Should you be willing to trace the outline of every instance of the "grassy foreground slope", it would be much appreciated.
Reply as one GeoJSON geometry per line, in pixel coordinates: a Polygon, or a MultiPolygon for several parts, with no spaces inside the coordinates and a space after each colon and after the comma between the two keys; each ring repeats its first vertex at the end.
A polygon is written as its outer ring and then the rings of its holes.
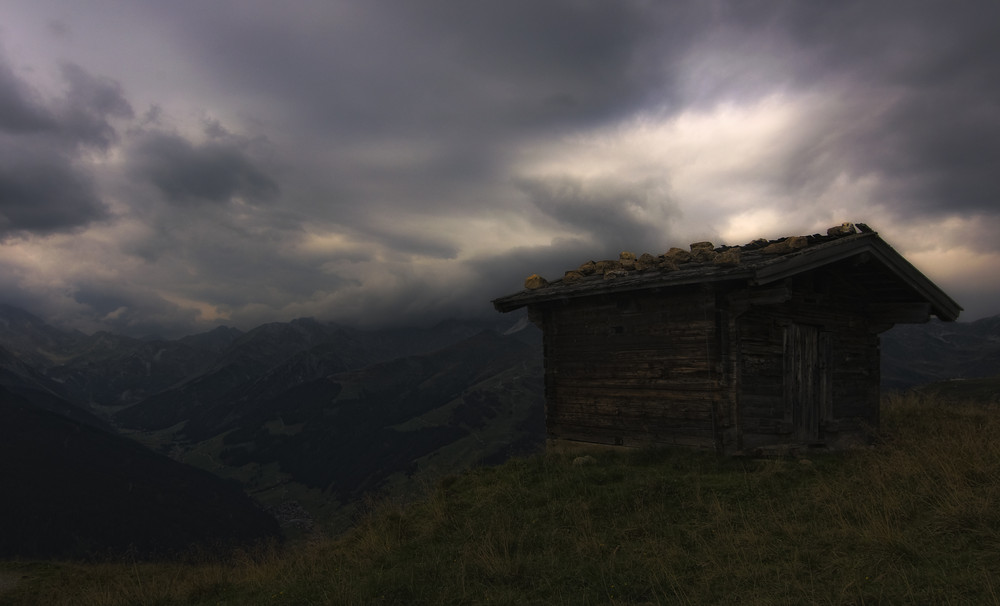
{"type": "Polygon", "coordinates": [[[573,465],[575,454],[551,453],[445,479],[422,501],[408,506],[380,503],[346,536],[290,546],[281,552],[237,553],[228,561],[146,564],[0,563],[1,602],[5,604],[510,604],[872,604],[885,603],[1000,604],[1000,416],[995,405],[941,404],[917,397],[887,399],[884,404],[882,440],[876,447],[843,454],[794,459],[733,459],[689,451],[595,452],[593,465],[573,465]]]}

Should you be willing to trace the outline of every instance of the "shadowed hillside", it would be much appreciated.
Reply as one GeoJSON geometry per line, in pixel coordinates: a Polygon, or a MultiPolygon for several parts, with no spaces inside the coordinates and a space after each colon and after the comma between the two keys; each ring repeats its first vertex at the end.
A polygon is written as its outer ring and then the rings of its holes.
{"type": "Polygon", "coordinates": [[[25,400],[0,387],[0,477],[4,495],[0,502],[0,557],[104,558],[128,555],[139,558],[182,554],[195,547],[208,550],[278,537],[277,522],[254,505],[235,485],[228,484],[201,470],[180,464],[126,439],[80,423],[56,413],[38,409],[25,400]]]}

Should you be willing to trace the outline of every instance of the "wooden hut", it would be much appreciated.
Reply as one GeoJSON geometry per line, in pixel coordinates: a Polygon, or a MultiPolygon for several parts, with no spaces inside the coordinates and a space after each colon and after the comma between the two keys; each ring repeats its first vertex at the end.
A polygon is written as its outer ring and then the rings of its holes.
{"type": "Polygon", "coordinates": [[[492,301],[500,313],[527,307],[531,318],[543,331],[547,431],[550,439],[632,446],[680,443],[730,453],[776,448],[842,447],[865,440],[879,424],[880,334],[897,323],[927,322],[932,314],[945,321],[955,321],[962,308],[866,226],[843,224],[823,235],[799,236],[727,248],[701,242],[657,256],[623,253],[618,261],[589,262],[551,283],[532,275],[524,291],[492,301]]]}

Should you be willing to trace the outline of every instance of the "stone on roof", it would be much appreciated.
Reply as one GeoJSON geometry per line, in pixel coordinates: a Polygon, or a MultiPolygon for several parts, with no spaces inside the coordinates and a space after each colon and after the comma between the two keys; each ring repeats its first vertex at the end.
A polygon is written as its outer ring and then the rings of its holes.
{"type": "Polygon", "coordinates": [[[689,250],[673,247],[659,255],[644,253],[638,255],[628,251],[621,252],[618,260],[587,261],[575,269],[567,270],[560,280],[549,282],[536,274],[528,277],[525,283],[525,289],[534,290],[561,283],[570,284],[578,282],[586,277],[598,274],[609,280],[649,271],[669,272],[679,270],[682,265],[697,264],[710,264],[722,267],[735,267],[740,265],[744,252],[758,252],[765,255],[785,255],[814,245],[859,233],[874,233],[866,224],[844,223],[827,229],[827,235],[791,236],[774,240],[758,239],[741,246],[716,246],[711,242],[705,241],[689,244],[689,250]]]}

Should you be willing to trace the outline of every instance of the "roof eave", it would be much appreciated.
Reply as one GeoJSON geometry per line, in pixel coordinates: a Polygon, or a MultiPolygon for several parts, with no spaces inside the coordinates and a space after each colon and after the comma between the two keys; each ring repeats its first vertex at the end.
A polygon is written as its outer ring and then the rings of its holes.
{"type": "Polygon", "coordinates": [[[933,314],[943,321],[956,321],[963,308],[887,243],[879,239],[871,247],[873,255],[898,276],[909,284],[922,298],[930,303],[933,314]]]}
{"type": "Polygon", "coordinates": [[[955,321],[963,308],[912,265],[874,232],[869,231],[820,244],[764,262],[720,273],[710,277],[696,273],[679,277],[673,272],[651,279],[623,280],[617,284],[604,284],[593,278],[578,287],[564,285],[557,282],[551,286],[536,290],[528,290],[492,300],[495,309],[503,314],[527,306],[548,303],[580,297],[733,280],[746,280],[753,284],[766,285],[867,252],[908,286],[924,301],[930,304],[931,313],[943,321],[955,321]]]}
{"type": "Polygon", "coordinates": [[[963,308],[874,232],[853,235],[850,242],[840,241],[804,250],[799,259],[789,256],[783,258],[778,262],[759,267],[755,273],[754,283],[764,285],[864,253],[869,253],[885,267],[913,289],[919,296],[930,304],[932,313],[940,319],[946,321],[955,321],[963,308]]]}
{"type": "MultiPolygon", "coordinates": [[[[498,312],[506,313],[526,306],[576,298],[637,291],[652,290],[669,287],[687,286],[709,282],[717,282],[752,279],[754,273],[751,268],[739,268],[738,270],[725,272],[707,279],[704,275],[693,273],[689,276],[677,278],[674,273],[664,274],[662,278],[658,279],[621,280],[618,284],[602,283],[601,289],[585,286],[578,288],[559,288],[557,283],[535,291],[526,290],[490,301],[498,312]],[[550,290],[554,285],[556,289],[550,290]]],[[[591,282],[600,283],[597,278],[591,282]]]]}

